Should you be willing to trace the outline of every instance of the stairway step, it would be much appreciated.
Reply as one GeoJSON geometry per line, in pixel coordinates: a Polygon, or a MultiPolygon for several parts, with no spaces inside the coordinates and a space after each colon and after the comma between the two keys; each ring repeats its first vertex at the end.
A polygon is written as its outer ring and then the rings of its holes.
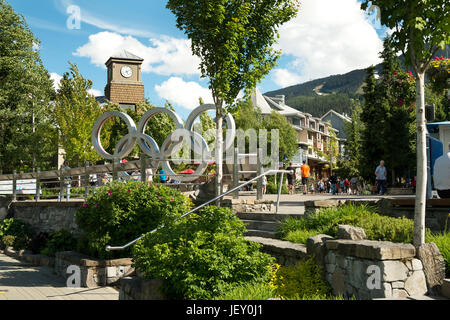
{"type": "Polygon", "coordinates": [[[270,231],[257,230],[247,229],[247,232],[245,232],[245,236],[256,237],[269,238],[276,239],[276,232],[270,231]]]}
{"type": "Polygon", "coordinates": [[[266,231],[271,231],[275,232],[278,230],[279,226],[279,222],[273,221],[253,220],[245,220],[241,219],[246,225],[247,229],[257,230],[266,231]]]}
{"type": "Polygon", "coordinates": [[[271,221],[281,221],[289,217],[294,217],[292,218],[300,219],[304,217],[304,215],[298,214],[287,214],[275,213],[253,212],[249,212],[245,213],[243,212],[239,212],[235,214],[242,220],[250,220],[271,221]]]}

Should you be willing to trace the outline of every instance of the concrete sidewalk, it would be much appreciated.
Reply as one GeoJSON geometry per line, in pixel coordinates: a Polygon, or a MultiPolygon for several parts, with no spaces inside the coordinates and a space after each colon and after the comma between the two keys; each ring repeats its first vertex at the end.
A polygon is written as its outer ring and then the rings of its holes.
{"type": "Polygon", "coordinates": [[[115,289],[110,287],[88,288],[68,288],[64,279],[54,274],[52,269],[47,267],[37,267],[2,254],[0,254],[0,300],[118,300],[119,292],[115,289]]]}

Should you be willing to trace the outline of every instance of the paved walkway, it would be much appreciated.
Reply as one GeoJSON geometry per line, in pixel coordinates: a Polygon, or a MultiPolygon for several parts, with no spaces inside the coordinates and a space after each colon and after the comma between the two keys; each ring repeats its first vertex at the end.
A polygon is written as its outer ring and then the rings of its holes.
{"type": "Polygon", "coordinates": [[[51,268],[45,267],[36,267],[0,253],[0,300],[118,300],[119,292],[115,289],[111,287],[87,288],[68,288],[63,278],[55,274],[51,268]]]}
{"type": "MultiPolygon", "coordinates": [[[[357,200],[361,201],[370,200],[375,200],[385,198],[396,199],[400,199],[415,198],[411,195],[387,195],[383,196],[373,195],[347,195],[343,194],[339,195],[323,194],[310,194],[306,195],[300,194],[295,194],[293,195],[280,195],[280,200],[279,213],[286,214],[304,214],[305,209],[304,205],[305,201],[318,200],[357,200]]],[[[249,195],[240,195],[239,200],[256,200],[256,194],[251,194],[249,195]]],[[[263,199],[266,200],[277,201],[277,195],[270,194],[266,194],[263,199]]],[[[232,196],[227,196],[226,199],[232,199],[232,196]]]]}

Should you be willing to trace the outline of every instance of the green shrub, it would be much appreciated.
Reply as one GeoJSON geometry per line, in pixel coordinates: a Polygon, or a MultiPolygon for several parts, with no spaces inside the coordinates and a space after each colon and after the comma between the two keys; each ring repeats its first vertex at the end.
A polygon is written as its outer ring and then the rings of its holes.
{"type": "Polygon", "coordinates": [[[55,232],[50,233],[48,240],[44,248],[42,249],[41,254],[49,256],[54,257],[57,252],[67,251],[71,251],[75,250],[77,242],[75,238],[70,231],[62,229],[62,230],[55,232]]]}
{"type": "Polygon", "coordinates": [[[177,190],[167,187],[144,183],[138,181],[120,182],[116,181],[97,189],[95,193],[91,194],[85,204],[78,211],[76,215],[76,222],[85,235],[84,246],[78,246],[86,254],[101,258],[109,258],[130,256],[131,250],[108,252],[104,249],[106,245],[122,245],[161,225],[169,223],[190,209],[191,201],[177,190]]]}
{"type": "Polygon", "coordinates": [[[254,281],[264,280],[270,276],[269,266],[273,262],[273,258],[266,254],[259,251],[260,245],[253,242],[247,242],[244,237],[245,228],[243,223],[232,213],[231,209],[211,206],[205,208],[197,214],[193,214],[177,221],[152,234],[148,234],[134,246],[133,257],[136,269],[141,272],[149,279],[155,278],[164,280],[163,291],[169,298],[184,299],[211,299],[224,293],[230,285],[254,281]]]}
{"type": "MultiPolygon", "coordinates": [[[[278,194],[277,184],[273,182],[268,181],[266,189],[266,193],[269,194],[278,194]]],[[[288,186],[285,184],[282,185],[281,194],[287,194],[289,193],[288,186]]]]}
{"type": "Polygon", "coordinates": [[[331,295],[331,288],[323,278],[323,268],[315,263],[314,256],[300,260],[295,266],[280,266],[272,282],[276,295],[282,299],[307,300],[311,298],[328,297],[331,295]]]}
{"type": "Polygon", "coordinates": [[[2,237],[1,242],[1,246],[2,248],[13,247],[16,237],[11,235],[6,235],[2,237]]]}
{"type": "Polygon", "coordinates": [[[251,281],[253,282],[240,283],[229,287],[224,293],[217,297],[215,297],[215,300],[267,300],[275,297],[274,289],[270,287],[269,283],[262,281],[251,281]]]}
{"type": "Polygon", "coordinates": [[[327,234],[336,238],[339,224],[346,224],[363,228],[364,229],[368,239],[372,240],[398,242],[403,243],[411,243],[413,232],[413,220],[405,218],[394,218],[377,214],[373,208],[363,205],[347,205],[334,208],[327,208],[320,210],[301,219],[289,218],[282,222],[279,229],[279,236],[283,239],[294,242],[305,243],[308,237],[318,234],[327,234]]]}
{"type": "Polygon", "coordinates": [[[446,277],[450,279],[450,233],[432,234],[430,233],[432,232],[427,232],[426,235],[426,242],[434,242],[437,246],[440,252],[444,259],[445,263],[445,267],[446,277]]]}
{"type": "Polygon", "coordinates": [[[10,235],[16,237],[13,245],[14,249],[18,250],[27,249],[31,242],[31,239],[33,235],[33,232],[30,225],[19,220],[11,218],[9,219],[5,219],[0,222],[0,240],[5,236],[10,235]]]}

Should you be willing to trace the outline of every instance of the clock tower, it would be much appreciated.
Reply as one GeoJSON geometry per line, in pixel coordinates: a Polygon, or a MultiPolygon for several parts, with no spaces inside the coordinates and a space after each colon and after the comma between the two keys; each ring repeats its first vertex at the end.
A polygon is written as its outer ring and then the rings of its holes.
{"type": "Polygon", "coordinates": [[[107,68],[107,84],[105,88],[105,95],[108,100],[115,104],[118,104],[124,108],[131,108],[135,110],[137,104],[145,101],[144,86],[141,76],[141,67],[143,59],[124,50],[119,53],[109,58],[107,62],[105,63],[107,68]]]}

